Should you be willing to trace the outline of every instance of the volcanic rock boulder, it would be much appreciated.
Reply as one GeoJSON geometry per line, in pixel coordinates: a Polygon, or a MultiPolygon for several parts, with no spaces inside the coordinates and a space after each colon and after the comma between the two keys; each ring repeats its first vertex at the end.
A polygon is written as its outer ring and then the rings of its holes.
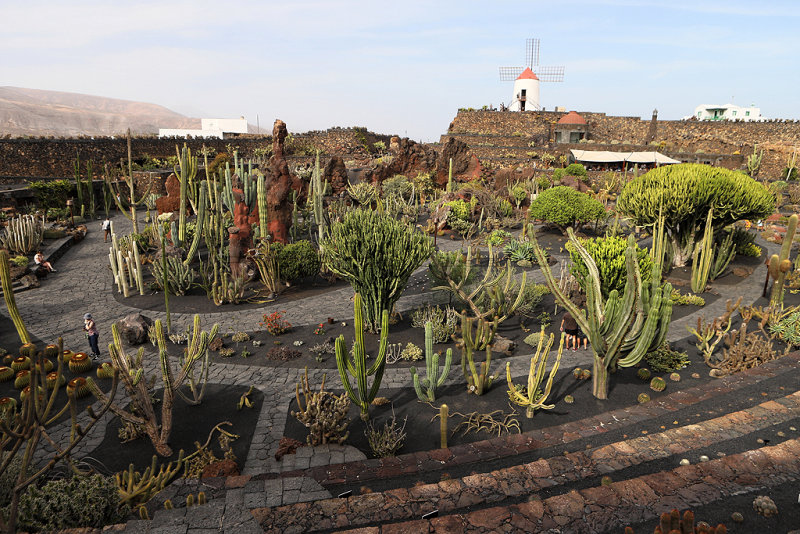
{"type": "Polygon", "coordinates": [[[116,323],[121,337],[130,345],[136,345],[145,343],[148,339],[148,331],[153,322],[150,318],[143,315],[137,312],[132,312],[116,323]]]}
{"type": "Polygon", "coordinates": [[[570,187],[580,192],[585,193],[589,191],[590,187],[586,184],[579,178],[574,176],[569,175],[565,175],[559,180],[559,185],[564,186],[570,187]]]}
{"type": "Polygon", "coordinates": [[[436,164],[436,169],[435,182],[438,187],[445,187],[448,181],[450,158],[453,162],[453,177],[454,181],[465,182],[479,178],[481,174],[481,166],[476,156],[471,153],[467,144],[452,137],[450,137],[444,146],[436,164]]]}
{"type": "Polygon", "coordinates": [[[323,172],[322,181],[330,184],[331,188],[331,194],[338,195],[347,188],[348,182],[347,168],[346,167],[343,159],[339,156],[332,156],[325,165],[323,172]]]}
{"type": "Polygon", "coordinates": [[[415,142],[406,138],[401,139],[393,137],[390,142],[391,160],[387,163],[381,163],[365,175],[365,180],[381,183],[386,179],[399,174],[409,177],[414,177],[419,173],[433,172],[436,166],[437,155],[433,148],[415,142]]]}

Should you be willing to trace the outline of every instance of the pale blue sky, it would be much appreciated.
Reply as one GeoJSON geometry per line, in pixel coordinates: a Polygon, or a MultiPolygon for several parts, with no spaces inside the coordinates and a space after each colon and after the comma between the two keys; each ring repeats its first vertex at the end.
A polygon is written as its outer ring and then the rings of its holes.
{"type": "Polygon", "coordinates": [[[424,141],[438,140],[460,107],[476,107],[510,101],[512,82],[500,82],[497,67],[523,65],[525,38],[541,38],[541,65],[564,65],[564,83],[541,84],[541,104],[550,110],[557,105],[570,109],[649,117],[654,107],[663,119],[677,119],[691,114],[698,104],[756,104],[765,117],[800,118],[800,61],[800,1],[683,0],[549,1],[319,1],[117,1],[100,0],[38,1],[0,0],[0,58],[0,85],[75,92],[156,103],[194,117],[244,117],[269,129],[275,117],[283,119],[293,133],[336,126],[363,126],[380,133],[395,133],[424,141]]]}

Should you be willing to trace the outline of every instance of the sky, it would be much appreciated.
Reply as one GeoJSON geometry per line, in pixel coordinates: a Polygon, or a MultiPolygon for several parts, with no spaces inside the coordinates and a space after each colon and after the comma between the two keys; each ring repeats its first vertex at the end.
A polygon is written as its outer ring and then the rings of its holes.
{"type": "Polygon", "coordinates": [[[277,117],[293,132],[362,125],[377,133],[407,136],[418,141],[437,141],[461,107],[498,106],[511,100],[513,82],[500,81],[498,66],[525,66],[525,38],[540,38],[540,65],[565,67],[564,82],[541,84],[541,106],[648,118],[657,107],[660,119],[678,119],[692,114],[696,105],[734,103],[743,107],[755,103],[768,118],[800,118],[800,1],[685,0],[415,1],[298,0],[216,1],[0,0],[0,85],[71,92],[155,103],[191,117],[236,118],[240,116],[268,131],[277,117]]]}

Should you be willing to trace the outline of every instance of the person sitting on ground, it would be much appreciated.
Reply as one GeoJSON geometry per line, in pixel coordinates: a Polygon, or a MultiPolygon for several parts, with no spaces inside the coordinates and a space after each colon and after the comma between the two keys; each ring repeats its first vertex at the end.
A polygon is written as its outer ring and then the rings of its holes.
{"type": "Polygon", "coordinates": [[[34,257],[34,261],[37,266],[41,266],[45,268],[49,272],[57,272],[56,270],[49,261],[45,261],[42,252],[37,252],[34,257]]]}

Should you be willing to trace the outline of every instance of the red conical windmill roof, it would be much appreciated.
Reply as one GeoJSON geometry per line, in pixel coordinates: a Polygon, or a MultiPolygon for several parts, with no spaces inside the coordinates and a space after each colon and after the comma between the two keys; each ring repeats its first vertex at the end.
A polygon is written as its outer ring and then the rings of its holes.
{"type": "Polygon", "coordinates": [[[517,80],[523,79],[527,79],[538,80],[538,78],[535,74],[531,69],[526,67],[524,71],[518,76],[517,80]]]}

